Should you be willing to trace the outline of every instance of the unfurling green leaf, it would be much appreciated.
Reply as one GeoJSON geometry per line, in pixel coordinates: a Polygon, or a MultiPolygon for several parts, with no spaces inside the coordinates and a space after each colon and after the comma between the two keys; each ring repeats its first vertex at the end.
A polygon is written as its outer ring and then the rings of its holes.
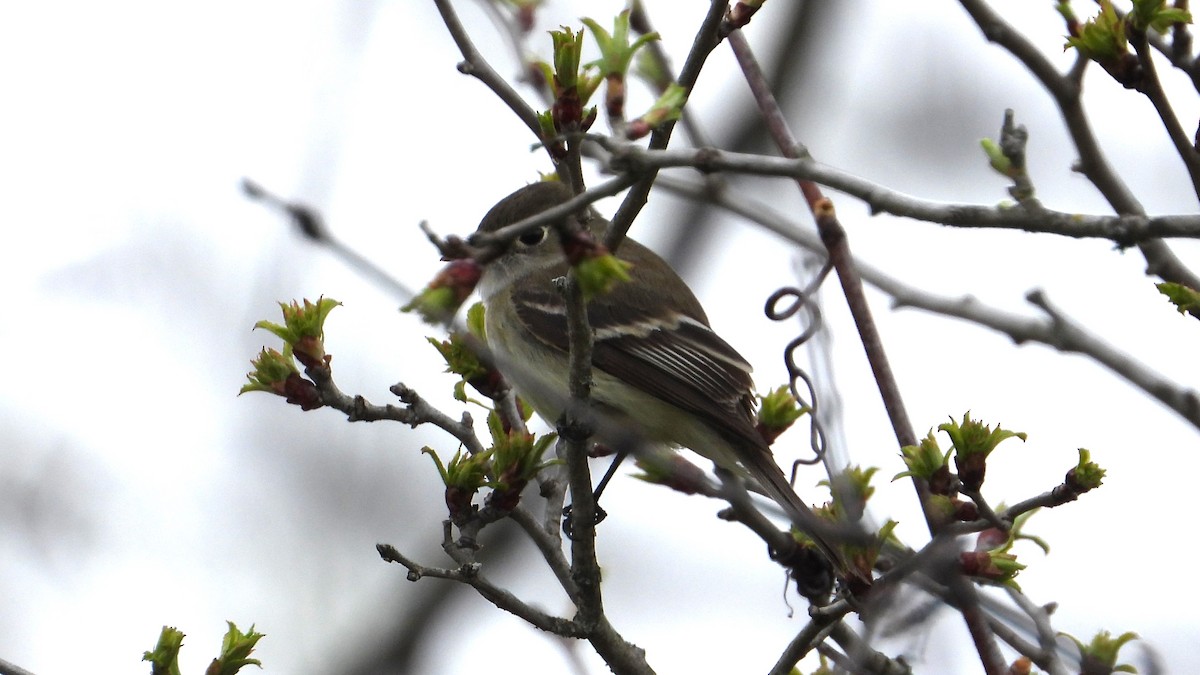
{"type": "Polygon", "coordinates": [[[255,324],[254,329],[262,328],[274,334],[281,339],[290,350],[285,349],[285,353],[290,353],[306,367],[327,365],[328,359],[324,349],[324,323],[330,312],[342,303],[322,296],[314,303],[304,298],[302,305],[294,300],[291,304],[279,303],[284,319],[283,325],[267,321],[260,321],[255,324]]]}
{"type": "Polygon", "coordinates": [[[144,652],[142,660],[151,662],[152,666],[151,675],[180,675],[180,669],[178,663],[178,655],[185,635],[176,628],[163,625],[155,650],[144,652]]]}
{"type": "Polygon", "coordinates": [[[1082,493],[1100,487],[1106,471],[1090,460],[1090,452],[1084,448],[1078,448],[1079,460],[1076,466],[1069,470],[1064,482],[1077,493],[1082,493]]]}
{"type": "Polygon", "coordinates": [[[1000,147],[995,141],[990,138],[985,138],[980,140],[980,144],[988,159],[991,167],[999,173],[1007,177],[1013,177],[1013,169],[1011,160],[1005,155],[1000,147]]]}
{"type": "Polygon", "coordinates": [[[966,490],[971,491],[978,490],[984,481],[987,458],[999,443],[1009,438],[1018,438],[1024,441],[1027,436],[1024,432],[1014,432],[997,427],[993,429],[979,420],[970,419],[969,412],[964,415],[961,423],[953,421],[939,425],[938,429],[946,433],[952,441],[955,463],[961,482],[966,490]]]}
{"type": "Polygon", "coordinates": [[[1161,33],[1165,32],[1175,24],[1190,24],[1192,20],[1190,13],[1186,10],[1168,6],[1165,0],[1132,0],[1132,8],[1127,18],[1136,30],[1151,30],[1161,33]]]}
{"type": "Polygon", "coordinates": [[[1200,292],[1182,284],[1171,282],[1156,283],[1156,288],[1172,303],[1181,314],[1186,313],[1200,319],[1200,292]]]}
{"type": "Polygon", "coordinates": [[[1014,579],[1026,566],[1018,562],[1015,555],[994,550],[981,551],[977,550],[960,553],[960,562],[964,574],[980,580],[1010,587],[1017,590],[1021,590],[1014,579]]]}
{"type": "Polygon", "coordinates": [[[810,407],[800,404],[785,384],[766,394],[757,396],[761,403],[757,418],[757,428],[759,432],[770,445],[802,416],[810,411],[810,407]]]}
{"type": "Polygon", "coordinates": [[[261,391],[283,395],[285,382],[293,375],[298,375],[299,372],[291,356],[290,347],[285,345],[285,349],[282,353],[274,349],[264,348],[260,351],[259,356],[251,361],[254,370],[247,374],[248,383],[242,386],[238,395],[252,391],[261,391]]]}
{"type": "Polygon", "coordinates": [[[829,487],[833,500],[835,514],[853,521],[860,520],[864,512],[866,504],[876,489],[869,484],[873,475],[878,472],[878,467],[869,467],[865,469],[859,466],[855,465],[847,467],[839,473],[833,475],[830,480],[822,480],[817,484],[829,487]]]}
{"type": "Polygon", "coordinates": [[[1099,0],[1100,11],[1096,16],[1086,21],[1080,26],[1078,35],[1068,37],[1065,48],[1075,48],[1087,58],[1102,63],[1111,63],[1116,61],[1127,53],[1128,42],[1124,23],[1109,0],[1099,0]]]}
{"type": "Polygon", "coordinates": [[[647,113],[630,123],[626,131],[626,136],[630,139],[641,138],[666,122],[679,119],[682,115],[682,111],[687,101],[687,93],[685,89],[676,83],[671,83],[647,113]]]}
{"type": "Polygon", "coordinates": [[[927,481],[932,481],[937,473],[948,469],[948,463],[950,451],[943,452],[938,445],[934,432],[930,430],[917,446],[906,446],[901,449],[901,457],[907,467],[906,471],[898,473],[893,477],[893,481],[903,477],[917,477],[927,481]]]}
{"type": "Polygon", "coordinates": [[[531,433],[505,428],[495,411],[488,415],[488,426],[493,442],[489,451],[492,456],[492,478],[488,485],[494,489],[489,504],[506,511],[514,509],[526,484],[540,471],[558,461],[554,459],[543,461],[542,456],[558,436],[552,433],[538,437],[531,433]]]}
{"type": "Polygon", "coordinates": [[[630,281],[629,271],[632,267],[631,263],[620,259],[610,253],[605,252],[591,257],[586,257],[574,265],[576,279],[585,298],[589,298],[608,292],[618,283],[630,281]]]}
{"type": "Polygon", "coordinates": [[[417,312],[425,322],[434,325],[441,325],[449,322],[462,304],[472,293],[482,274],[482,266],[475,260],[468,257],[451,261],[440,271],[424,290],[401,308],[402,312],[417,312]]]}
{"type": "Polygon", "coordinates": [[[1120,650],[1126,643],[1140,638],[1135,632],[1126,632],[1115,638],[1106,630],[1101,630],[1093,638],[1090,643],[1086,645],[1072,635],[1065,633],[1058,633],[1073,641],[1079,649],[1081,657],[1080,670],[1085,673],[1116,672],[1137,673],[1136,668],[1128,664],[1116,664],[1120,650]]]}
{"type": "Polygon", "coordinates": [[[227,621],[229,629],[223,639],[221,656],[213,661],[206,671],[206,675],[236,675],[245,665],[253,665],[261,667],[260,661],[249,657],[257,643],[265,635],[254,631],[254,624],[244,633],[239,630],[234,623],[227,621]]]}
{"type": "Polygon", "coordinates": [[[659,34],[654,32],[641,35],[631,43],[629,42],[630,22],[630,10],[626,9],[617,15],[614,21],[614,31],[610,34],[593,19],[585,18],[581,20],[592,33],[601,53],[601,58],[588,65],[596,67],[601,75],[607,77],[614,75],[625,76],[635,53],[644,45],[659,38],[659,34]]]}

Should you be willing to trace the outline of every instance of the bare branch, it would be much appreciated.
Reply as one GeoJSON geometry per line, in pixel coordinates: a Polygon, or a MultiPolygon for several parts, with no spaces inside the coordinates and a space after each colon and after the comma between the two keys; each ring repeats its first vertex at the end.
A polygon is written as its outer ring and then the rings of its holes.
{"type": "Polygon", "coordinates": [[[867,673],[871,675],[910,675],[913,670],[902,660],[893,659],[871,648],[859,635],[843,622],[833,624],[830,636],[845,652],[847,657],[854,665],[857,671],[867,673]]]}
{"type": "MultiPolygon", "coordinates": [[[[677,81],[689,97],[703,66],[712,50],[720,43],[720,26],[728,7],[728,0],[710,0],[709,10],[698,30],[677,81]]],[[[604,240],[605,245],[611,250],[615,251],[645,203],[658,172],[652,171],[639,177],[612,218],[604,240]]],[[[669,121],[653,131],[648,145],[649,149],[663,149],[667,147],[674,127],[674,122],[669,121]]]]}
{"type": "Polygon", "coordinates": [[[402,407],[389,404],[381,406],[370,403],[362,396],[350,396],[341,391],[333,380],[329,367],[308,367],[305,372],[317,386],[323,404],[345,413],[350,422],[391,420],[415,427],[421,424],[429,423],[449,433],[466,447],[473,454],[485,450],[475,433],[470,415],[464,412],[463,419],[456,421],[427,403],[416,391],[401,383],[394,385],[389,389],[406,405],[402,407]]]}
{"type": "Polygon", "coordinates": [[[844,602],[837,606],[837,611],[817,613],[810,613],[811,619],[800,632],[791,640],[770,671],[770,675],[787,675],[793,672],[798,662],[825,640],[834,627],[850,610],[850,606],[844,602]]]}
{"type": "MultiPolygon", "coordinates": [[[[862,282],[852,258],[844,230],[834,213],[832,204],[812,181],[796,180],[816,221],[819,234],[838,276],[899,445],[904,446],[915,445],[917,440],[863,291],[862,282]]],[[[744,35],[738,30],[730,33],[728,41],[753,93],[773,138],[783,156],[794,158],[801,156],[802,150],[791,132],[744,35]]],[[[1005,665],[992,633],[979,610],[975,587],[955,575],[949,584],[959,601],[959,608],[986,672],[990,675],[1003,675],[1005,665]]],[[[928,505],[928,486],[914,475],[912,480],[931,534],[936,532],[935,521],[928,505]]],[[[848,649],[847,656],[855,657],[848,649]]]]}
{"type": "Polygon", "coordinates": [[[568,596],[575,603],[579,603],[579,590],[572,577],[570,564],[561,550],[561,539],[556,536],[559,530],[558,523],[558,515],[561,509],[554,509],[551,504],[547,509],[553,516],[553,526],[549,532],[543,528],[543,524],[538,522],[526,508],[518,508],[511,513],[511,518],[523,529],[533,542],[568,596]]]}
{"type": "Polygon", "coordinates": [[[1131,42],[1134,46],[1144,74],[1139,87],[1153,105],[1191,179],[1194,193],[1200,198],[1200,155],[1189,139],[1171,105],[1162,86],[1144,33],[1139,34],[1135,32],[1131,37],[1131,42]]]}
{"type": "Polygon", "coordinates": [[[463,26],[449,0],[434,0],[435,5],[464,59],[458,66],[460,72],[477,78],[497,95],[535,136],[540,138],[540,128],[538,124],[536,112],[524,100],[490,65],[478,50],[463,26]]]}
{"type": "Polygon", "coordinates": [[[1090,333],[1064,315],[1049,302],[1042,291],[1036,290],[1027,294],[1026,299],[1043,310],[1051,321],[1046,342],[1063,352],[1079,352],[1088,354],[1175,411],[1196,427],[1200,429],[1200,395],[1195,390],[1181,388],[1128,355],[1119,352],[1090,333]]]}
{"type": "Polygon", "coordinates": [[[1038,606],[1022,593],[1009,587],[1005,587],[1008,597],[1029,617],[1036,631],[1040,649],[1020,652],[1032,659],[1038,666],[1047,670],[1053,675],[1065,675],[1067,671],[1059,656],[1056,632],[1050,624],[1049,615],[1054,605],[1047,607],[1038,606]]]}
{"type": "Polygon", "coordinates": [[[634,181],[634,177],[622,175],[592,187],[563,203],[547,209],[533,216],[490,232],[473,234],[470,238],[470,245],[476,249],[475,257],[483,262],[499,253],[513,240],[525,233],[533,231],[544,225],[561,221],[567,216],[577,212],[600,199],[618,194],[630,186],[634,181]]]}
{"type": "MultiPolygon", "coordinates": [[[[1109,164],[1094,135],[1082,104],[1080,81],[1074,77],[1060,75],[1051,63],[1034,45],[994,11],[985,0],[959,0],[961,4],[989,41],[999,44],[1015,56],[1050,93],[1058,106],[1067,129],[1080,155],[1077,167],[1097,188],[1117,213],[1123,215],[1145,216],[1145,209],[1109,164]]],[[[1147,273],[1194,288],[1200,288],[1200,278],[1184,264],[1164,242],[1152,239],[1139,243],[1138,247],[1147,261],[1147,273]]]]}
{"type": "Polygon", "coordinates": [[[511,593],[493,584],[481,574],[481,566],[477,563],[469,563],[454,569],[427,567],[419,564],[403,555],[391,544],[377,544],[376,548],[383,560],[401,564],[408,570],[408,579],[415,582],[424,577],[437,578],[460,582],[472,587],[483,597],[493,603],[496,607],[509,612],[542,630],[565,637],[580,638],[585,636],[579,625],[572,621],[547,614],[522,601],[511,593]]]}
{"type": "Polygon", "coordinates": [[[712,148],[649,151],[630,145],[612,146],[613,154],[609,163],[609,169],[640,174],[665,168],[691,167],[705,173],[723,171],[752,175],[781,176],[810,181],[848,194],[865,202],[873,213],[885,213],[917,220],[965,228],[1013,229],[1078,238],[1107,238],[1121,247],[1157,238],[1200,238],[1200,215],[1186,214],[1149,217],[1142,215],[1109,216],[1080,214],[1049,209],[1032,200],[1008,207],[937,202],[916,198],[803,156],[794,159],[728,152],[712,148]]]}
{"type": "MultiPolygon", "coordinates": [[[[901,446],[916,444],[916,440],[869,309],[862,292],[860,279],[849,250],[844,232],[833,211],[832,203],[822,196],[816,185],[804,179],[796,179],[816,219],[821,239],[837,272],[849,305],[898,440],[901,446]]],[[[730,33],[728,40],[743,71],[774,139],[782,154],[794,160],[806,153],[793,137],[744,36],[739,29],[730,33]]]]}
{"type": "Polygon", "coordinates": [[[0,659],[0,675],[34,675],[34,673],[2,659],[0,659]]]}
{"type": "MultiPolygon", "coordinates": [[[[1007,335],[1017,344],[1032,342],[1087,356],[1165,404],[1200,429],[1200,392],[1174,383],[1131,356],[1104,342],[1077,324],[1061,316],[1057,327],[1051,320],[1003,311],[989,306],[969,295],[955,297],[939,295],[916,288],[865,263],[856,261],[864,280],[892,297],[894,308],[915,308],[975,323],[1007,335]]],[[[713,192],[696,185],[664,177],[659,180],[659,186],[694,199],[708,201],[739,215],[808,250],[823,254],[822,247],[816,235],[766,206],[723,192],[713,192]]],[[[1036,293],[1030,301],[1043,295],[1036,293]]]]}
{"type": "Polygon", "coordinates": [[[325,224],[322,215],[317,209],[299,202],[287,200],[269,191],[251,179],[244,178],[242,184],[244,194],[253,199],[275,208],[289,217],[299,233],[308,240],[325,247],[346,265],[366,278],[393,293],[396,297],[405,301],[410,300],[415,294],[410,288],[356,250],[337,239],[325,224]]]}

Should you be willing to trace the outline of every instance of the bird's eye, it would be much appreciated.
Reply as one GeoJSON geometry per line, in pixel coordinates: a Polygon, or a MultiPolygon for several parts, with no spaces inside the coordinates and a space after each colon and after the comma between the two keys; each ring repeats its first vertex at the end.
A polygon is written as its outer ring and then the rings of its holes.
{"type": "Polygon", "coordinates": [[[540,243],[547,237],[548,228],[544,227],[522,234],[518,238],[521,244],[531,247],[540,243]]]}

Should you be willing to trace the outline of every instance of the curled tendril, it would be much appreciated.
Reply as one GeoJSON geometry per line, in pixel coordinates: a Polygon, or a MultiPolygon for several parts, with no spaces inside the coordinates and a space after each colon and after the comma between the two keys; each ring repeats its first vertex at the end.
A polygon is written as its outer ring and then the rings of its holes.
{"type": "Polygon", "coordinates": [[[809,408],[810,444],[813,454],[812,459],[796,459],[792,464],[791,479],[794,484],[799,466],[815,465],[824,461],[826,452],[826,436],[818,415],[818,401],[814,385],[810,376],[797,362],[797,350],[814,336],[821,328],[823,324],[819,307],[813,300],[817,291],[832,270],[832,264],[827,262],[813,279],[803,288],[783,287],[771,293],[765,304],[764,313],[770,320],[779,322],[790,319],[803,311],[807,313],[807,321],[803,323],[804,330],[784,347],[784,360],[789,378],[789,390],[799,403],[809,408]],[[804,395],[798,385],[801,381],[804,385],[804,395]],[[784,306],[780,306],[785,300],[790,301],[784,306]]]}

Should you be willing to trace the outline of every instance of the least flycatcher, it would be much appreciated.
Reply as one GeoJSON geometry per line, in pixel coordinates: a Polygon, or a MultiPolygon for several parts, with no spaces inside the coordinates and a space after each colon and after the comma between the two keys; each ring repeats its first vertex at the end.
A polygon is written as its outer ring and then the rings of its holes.
{"type": "MultiPolygon", "coordinates": [[[[630,280],[590,299],[586,311],[594,335],[592,401],[604,420],[636,428],[636,435],[655,443],[686,447],[739,475],[752,477],[815,540],[832,562],[837,560],[832,549],[813,529],[818,524],[808,506],[796,495],[757,429],[751,367],[742,356],[711,329],[705,312],[688,286],[662,258],[632,239],[625,238],[616,255],[631,264],[630,280]]],[[[485,266],[478,287],[484,301],[487,343],[500,368],[523,399],[547,421],[556,422],[568,403],[568,338],[565,296],[555,280],[566,276],[569,269],[554,227],[544,227],[516,238],[503,253],[485,266]]],[[[573,194],[562,182],[541,182],[525,186],[502,200],[483,217],[477,232],[492,232],[567,201],[573,194]]],[[[596,430],[599,441],[630,433],[602,427],[596,430]]],[[[607,223],[595,216],[585,227],[598,236],[607,223]]]]}

